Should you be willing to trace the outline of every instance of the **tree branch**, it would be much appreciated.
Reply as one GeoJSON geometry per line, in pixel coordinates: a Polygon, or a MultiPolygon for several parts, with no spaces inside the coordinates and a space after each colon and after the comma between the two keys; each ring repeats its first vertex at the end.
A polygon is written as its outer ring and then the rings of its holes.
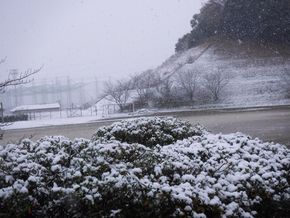
{"type": "Polygon", "coordinates": [[[5,88],[9,87],[10,86],[14,86],[22,84],[26,84],[32,81],[32,79],[27,79],[31,76],[39,72],[43,67],[42,65],[41,67],[35,70],[30,69],[28,70],[27,70],[16,77],[15,78],[11,78],[11,73],[8,78],[8,79],[2,82],[0,82],[0,92],[3,92],[5,88]]]}

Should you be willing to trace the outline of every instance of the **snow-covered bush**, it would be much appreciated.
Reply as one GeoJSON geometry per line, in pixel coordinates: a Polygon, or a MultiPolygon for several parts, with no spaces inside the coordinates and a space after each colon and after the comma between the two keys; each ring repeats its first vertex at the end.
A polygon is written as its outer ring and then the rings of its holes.
{"type": "Polygon", "coordinates": [[[47,137],[40,140],[35,143],[28,140],[23,141],[20,145],[15,145],[11,144],[0,147],[0,214],[10,217],[29,215],[52,217],[74,216],[77,217],[92,216],[96,217],[107,216],[120,208],[124,208],[131,212],[135,208],[142,208],[144,196],[150,190],[139,182],[139,178],[153,172],[155,163],[158,159],[158,155],[155,155],[154,151],[142,145],[121,143],[116,141],[112,143],[102,144],[82,139],[71,141],[63,137],[47,137]]]}
{"type": "Polygon", "coordinates": [[[74,143],[63,137],[48,137],[42,139],[35,143],[29,140],[25,140],[19,145],[10,144],[0,147],[0,208],[4,208],[4,214],[13,217],[31,213],[38,215],[46,213],[47,215],[59,212],[57,208],[61,209],[64,203],[64,200],[69,198],[72,191],[71,187],[74,182],[75,172],[77,169],[71,167],[71,162],[74,157],[77,157],[82,148],[88,144],[88,141],[84,140],[75,141],[74,143]],[[58,186],[62,187],[62,193],[57,192],[58,186]]]}
{"type": "Polygon", "coordinates": [[[78,139],[71,141],[63,137],[47,137],[35,142],[26,139],[19,145],[8,144],[0,147],[0,216],[11,217],[33,216],[54,217],[201,217],[285,217],[289,214],[290,190],[290,152],[284,145],[263,142],[239,133],[226,135],[212,134],[204,131],[202,135],[195,135],[168,145],[148,147],[144,145],[110,140],[106,141],[78,139]]]}
{"type": "Polygon", "coordinates": [[[238,134],[222,135],[207,134],[203,136],[194,137],[163,147],[160,152],[164,156],[164,161],[159,168],[160,176],[158,180],[159,190],[170,193],[171,197],[186,203],[186,210],[203,213],[210,217],[217,217],[221,216],[230,217],[254,217],[258,215],[261,217],[286,217],[290,204],[290,154],[288,149],[280,144],[264,143],[258,139],[252,139],[245,135],[237,133],[238,134]]]}
{"type": "Polygon", "coordinates": [[[190,123],[183,121],[170,117],[151,117],[149,118],[144,117],[140,118],[130,119],[114,123],[112,125],[100,128],[96,132],[93,137],[94,141],[98,140],[104,142],[104,141],[117,140],[122,142],[133,143],[137,143],[145,145],[151,147],[157,145],[167,145],[183,139],[197,135],[201,135],[203,132],[199,126],[193,127],[190,123]]]}

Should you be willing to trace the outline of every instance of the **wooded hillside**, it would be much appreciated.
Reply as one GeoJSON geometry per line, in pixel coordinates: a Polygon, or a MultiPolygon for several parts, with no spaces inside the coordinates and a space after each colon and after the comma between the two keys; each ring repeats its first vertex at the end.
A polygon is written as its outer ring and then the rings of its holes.
{"type": "Polygon", "coordinates": [[[199,14],[194,15],[191,21],[192,31],[186,34],[180,39],[176,45],[176,52],[184,51],[205,42],[209,37],[222,37],[240,40],[251,40],[263,44],[268,42],[277,43],[290,44],[290,0],[209,0],[202,8],[199,14]]]}

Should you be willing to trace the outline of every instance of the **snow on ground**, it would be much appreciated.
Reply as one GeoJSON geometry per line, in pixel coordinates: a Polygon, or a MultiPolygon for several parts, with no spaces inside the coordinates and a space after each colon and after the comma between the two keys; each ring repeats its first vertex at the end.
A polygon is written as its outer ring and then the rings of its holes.
{"type": "MultiPolygon", "coordinates": [[[[204,48],[207,44],[198,46],[181,53],[176,54],[171,57],[154,71],[164,77],[166,77],[168,72],[181,72],[191,70],[198,72],[198,74],[202,76],[206,74],[214,72],[218,69],[221,70],[224,75],[230,78],[229,83],[222,96],[221,103],[232,107],[243,106],[272,105],[285,104],[289,104],[290,100],[286,95],[282,76],[286,70],[290,71],[290,57],[285,55],[283,56],[273,50],[256,46],[245,43],[233,42],[221,42],[213,44],[196,62],[190,64],[190,59],[194,59],[204,48]],[[180,64],[184,66],[180,70],[179,68],[180,64]]],[[[172,78],[174,79],[174,74],[172,78]]]]}
{"type": "Polygon", "coordinates": [[[43,127],[50,126],[65,125],[80,124],[94,122],[98,121],[103,122],[101,121],[113,119],[115,120],[119,118],[132,117],[144,115],[148,115],[152,114],[158,111],[154,110],[146,110],[148,109],[144,110],[137,111],[133,113],[120,113],[108,114],[105,116],[101,116],[103,115],[99,113],[96,115],[92,115],[92,116],[87,114],[82,116],[74,117],[67,117],[69,118],[59,116],[59,112],[53,112],[52,118],[51,119],[49,113],[43,113],[40,118],[38,114],[37,119],[33,120],[23,121],[19,121],[12,123],[9,125],[2,127],[3,130],[10,130],[19,129],[30,128],[43,127]]]}
{"type": "MultiPolygon", "coordinates": [[[[69,125],[87,123],[99,121],[103,121],[101,120],[103,119],[97,116],[86,116],[84,117],[76,117],[66,118],[46,119],[33,120],[25,121],[18,121],[11,124],[3,127],[3,130],[8,130],[21,129],[28,128],[45,127],[50,126],[65,125],[69,125]]],[[[127,114],[115,114],[107,118],[107,119],[114,118],[119,118],[126,117],[129,115],[127,114]]]]}
{"type": "Polygon", "coordinates": [[[59,112],[53,112],[52,119],[50,117],[49,113],[43,113],[41,118],[39,117],[35,120],[23,121],[19,121],[15,122],[10,125],[5,126],[1,129],[6,130],[22,129],[29,128],[33,128],[50,126],[65,125],[80,124],[108,120],[112,119],[113,120],[129,117],[150,116],[159,113],[185,112],[195,111],[196,112],[208,110],[223,110],[227,109],[237,111],[245,111],[264,110],[271,107],[268,106],[273,106],[290,105],[290,101],[281,101],[278,105],[274,104],[270,104],[266,105],[262,104],[258,104],[254,107],[248,107],[244,104],[233,107],[229,104],[221,104],[203,105],[192,107],[184,107],[168,109],[141,109],[134,112],[128,113],[122,113],[108,114],[104,117],[100,112],[96,115],[90,115],[90,109],[87,110],[87,113],[84,113],[82,117],[78,117],[62,118],[59,116],[59,112]]]}
{"type": "Polygon", "coordinates": [[[91,122],[96,120],[98,118],[96,117],[74,117],[72,118],[67,118],[47,119],[32,120],[26,121],[19,121],[15,122],[10,125],[3,127],[4,131],[5,130],[22,129],[27,128],[44,127],[49,126],[61,125],[65,125],[78,124],[91,122]]]}

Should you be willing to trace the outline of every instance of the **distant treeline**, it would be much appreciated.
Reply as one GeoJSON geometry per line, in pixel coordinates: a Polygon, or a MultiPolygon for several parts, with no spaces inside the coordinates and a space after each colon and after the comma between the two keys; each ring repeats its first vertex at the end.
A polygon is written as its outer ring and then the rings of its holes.
{"type": "Polygon", "coordinates": [[[233,39],[248,40],[253,40],[262,43],[272,42],[277,43],[290,44],[290,0],[209,0],[202,8],[199,14],[194,15],[191,21],[192,31],[181,37],[176,45],[176,52],[184,51],[200,44],[210,38],[215,36],[220,37],[224,37],[233,39]]]}

